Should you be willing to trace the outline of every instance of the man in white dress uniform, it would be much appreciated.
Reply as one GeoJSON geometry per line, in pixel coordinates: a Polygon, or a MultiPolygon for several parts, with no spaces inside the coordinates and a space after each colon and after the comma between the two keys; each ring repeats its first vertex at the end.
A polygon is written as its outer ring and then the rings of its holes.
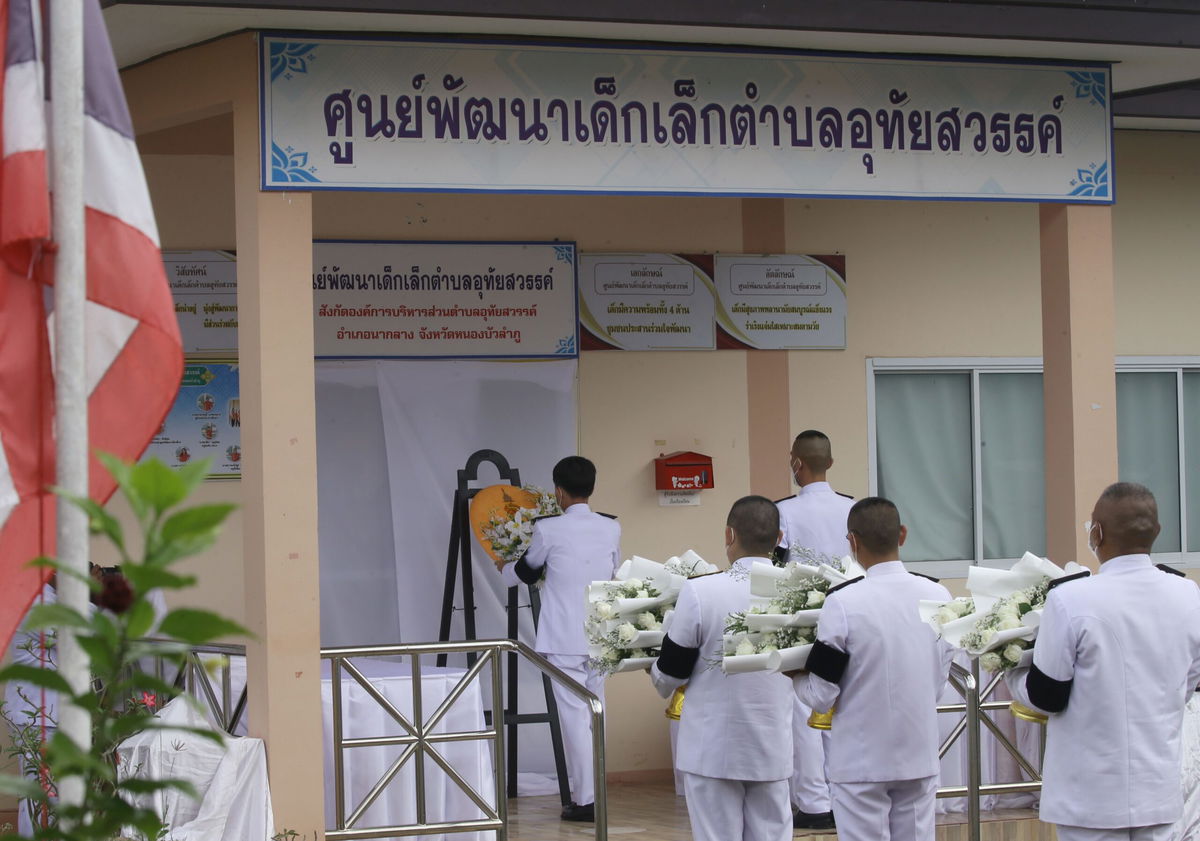
{"type": "Polygon", "coordinates": [[[936,701],[947,678],[952,652],[919,617],[918,604],[923,599],[946,601],[951,597],[945,587],[922,575],[907,572],[898,555],[907,533],[893,502],[872,496],[855,503],[848,517],[848,539],[853,554],[867,574],[830,590],[822,608],[815,642],[805,671],[794,677],[797,694],[812,708],[823,711],[836,707],[826,765],[840,841],[933,841],[939,741],[936,701]]]}
{"type": "Polygon", "coordinates": [[[729,613],[746,611],[750,604],[750,566],[757,560],[768,561],[779,540],[778,512],[771,501],[758,495],[739,499],[728,514],[725,538],[730,570],[688,580],[683,586],[657,662],[651,668],[651,679],[664,699],[680,686],[688,686],[678,734],[677,768],[684,774],[684,785],[693,838],[697,841],[787,841],[792,835],[787,781],[792,771],[790,738],[791,710],[789,681],[780,674],[761,672],[726,676],[717,663],[722,654],[724,630],[729,613]]]}
{"type": "Polygon", "coordinates": [[[1031,667],[1011,670],[1006,677],[1015,699],[1049,713],[1040,818],[1056,824],[1059,841],[1168,840],[1172,823],[1182,815],[1180,771],[1180,733],[1185,705],[1200,683],[1200,589],[1180,573],[1153,564],[1148,553],[1160,530],[1155,499],[1146,487],[1132,483],[1116,483],[1102,493],[1087,524],[1088,542],[1101,565],[1096,576],[1063,578],[1053,584],[1042,616],[1031,667]]]}
{"type": "MultiPolygon", "coordinates": [[[[797,436],[791,448],[790,468],[800,493],[775,502],[779,510],[783,536],[780,542],[782,557],[794,560],[804,559],[813,564],[844,557],[850,552],[846,536],[847,516],[854,498],[834,491],[825,477],[833,462],[829,437],[817,430],[806,430],[797,436]]],[[[791,801],[795,809],[793,824],[795,828],[831,828],[834,824],[825,765],[825,746],[830,734],[806,726],[811,710],[793,695],[793,745],[794,772],[790,782],[791,801]]]]}
{"type": "MultiPolygon", "coordinates": [[[[552,470],[556,498],[564,514],[540,518],[534,522],[530,546],[522,558],[502,570],[503,579],[512,586],[518,580],[533,586],[544,578],[540,591],[541,607],[534,649],[603,700],[603,677],[588,668],[588,643],[584,630],[587,588],[592,581],[611,579],[619,562],[620,526],[613,516],[591,511],[587,503],[595,486],[596,468],[590,460],[573,455],[559,461],[552,470]]],[[[557,684],[552,685],[558,710],[572,801],[561,813],[565,821],[594,821],[594,782],[590,710],[585,703],[557,684]]]]}

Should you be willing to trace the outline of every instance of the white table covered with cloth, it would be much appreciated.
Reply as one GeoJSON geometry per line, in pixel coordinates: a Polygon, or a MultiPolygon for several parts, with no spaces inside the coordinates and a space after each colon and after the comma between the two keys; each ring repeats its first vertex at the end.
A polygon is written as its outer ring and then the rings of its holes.
{"type": "MultiPolygon", "coordinates": [[[[342,738],[349,739],[407,735],[403,727],[352,677],[342,672],[342,738]]],[[[360,828],[407,825],[417,823],[416,760],[411,757],[353,827],[360,828]]],[[[347,818],[405,750],[403,745],[344,748],[345,813],[347,818]]],[[[482,811],[433,759],[424,760],[426,823],[437,823],[483,819],[482,811]]],[[[441,742],[433,747],[488,805],[494,808],[495,796],[491,743],[487,739],[441,742]]],[[[406,665],[360,657],[350,661],[407,721],[412,721],[414,696],[411,669],[406,665]]],[[[479,731],[485,728],[482,689],[476,677],[433,729],[433,734],[479,731]]],[[[332,748],[333,719],[332,688],[329,661],[323,663],[322,693],[326,823],[329,828],[335,827],[335,787],[332,748]]],[[[421,678],[422,725],[427,724],[445,698],[453,691],[465,673],[462,669],[431,669],[422,664],[421,678]]],[[[425,839],[463,839],[467,841],[492,841],[493,831],[418,836],[425,839]]]]}
{"type": "MultiPolygon", "coordinates": [[[[180,791],[168,790],[136,798],[142,806],[154,808],[170,828],[162,841],[268,841],[274,833],[264,742],[258,738],[227,737],[221,745],[188,732],[148,729],[124,741],[118,751],[119,772],[122,777],[131,776],[149,779],[177,778],[189,781],[201,796],[198,801],[180,791]]],[[[205,714],[180,697],[172,700],[156,715],[166,723],[182,726],[217,728],[205,714]]]]}

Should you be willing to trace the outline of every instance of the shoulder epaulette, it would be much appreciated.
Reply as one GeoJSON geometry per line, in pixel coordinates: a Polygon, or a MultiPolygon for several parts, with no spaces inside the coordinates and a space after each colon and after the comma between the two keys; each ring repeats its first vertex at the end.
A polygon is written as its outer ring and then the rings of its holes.
{"type": "Polygon", "coordinates": [[[1186,577],[1185,573],[1179,570],[1164,564],[1157,564],[1155,568],[1167,573],[1182,577],[1186,577]]]}
{"type": "Polygon", "coordinates": [[[909,574],[926,579],[935,583],[939,583],[940,579],[929,575],[909,570],[909,574]]]}
{"type": "Polygon", "coordinates": [[[853,584],[864,580],[864,576],[860,576],[850,579],[829,589],[826,595],[830,595],[847,587],[853,584]]]}
{"type": "Polygon", "coordinates": [[[780,503],[784,501],[796,498],[797,495],[794,494],[780,499],[775,500],[776,504],[780,503]]]}
{"type": "Polygon", "coordinates": [[[617,515],[597,511],[596,513],[604,517],[615,520],[617,519],[617,515]]]}
{"type": "Polygon", "coordinates": [[[849,499],[854,500],[855,498],[853,495],[840,492],[834,492],[839,496],[849,499]]]}
{"type": "Polygon", "coordinates": [[[1071,575],[1061,577],[1050,582],[1048,586],[1047,591],[1051,590],[1059,586],[1068,582],[1088,577],[1091,575],[1090,571],[1084,570],[1084,571],[1071,575]]]}
{"type": "Polygon", "coordinates": [[[539,515],[534,517],[531,522],[537,522],[543,520],[557,517],[562,516],[560,512],[557,514],[545,514],[539,515]]]}

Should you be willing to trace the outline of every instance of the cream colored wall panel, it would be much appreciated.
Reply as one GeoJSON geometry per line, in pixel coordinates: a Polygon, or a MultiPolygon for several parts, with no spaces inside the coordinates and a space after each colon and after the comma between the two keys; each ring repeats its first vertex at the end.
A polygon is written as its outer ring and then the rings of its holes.
{"type": "Polygon", "coordinates": [[[1196,313],[1200,311],[1200,163],[1200,133],[1169,133],[1128,131],[1116,133],[1116,202],[1113,213],[1115,293],[1118,355],[1200,355],[1200,332],[1196,328],[1196,313]]]}

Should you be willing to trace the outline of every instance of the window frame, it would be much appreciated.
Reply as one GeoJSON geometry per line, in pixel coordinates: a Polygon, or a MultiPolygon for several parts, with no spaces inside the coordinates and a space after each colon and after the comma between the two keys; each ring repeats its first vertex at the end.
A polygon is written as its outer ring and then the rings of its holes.
{"type": "MultiPolygon", "coordinates": [[[[938,577],[964,578],[970,566],[1008,568],[1017,558],[983,559],[983,523],[980,401],[979,380],[981,374],[1026,373],[1043,373],[1043,359],[1039,357],[868,357],[866,361],[868,452],[868,489],[873,496],[878,490],[876,375],[892,373],[956,373],[969,375],[971,384],[971,448],[974,559],[905,562],[912,569],[938,577]]],[[[1114,378],[1116,373],[1174,373],[1176,378],[1177,448],[1179,479],[1181,552],[1154,552],[1156,561],[1185,569],[1200,569],[1200,551],[1188,552],[1186,457],[1184,411],[1184,374],[1190,372],[1200,374],[1200,356],[1116,356],[1114,378]]]]}

